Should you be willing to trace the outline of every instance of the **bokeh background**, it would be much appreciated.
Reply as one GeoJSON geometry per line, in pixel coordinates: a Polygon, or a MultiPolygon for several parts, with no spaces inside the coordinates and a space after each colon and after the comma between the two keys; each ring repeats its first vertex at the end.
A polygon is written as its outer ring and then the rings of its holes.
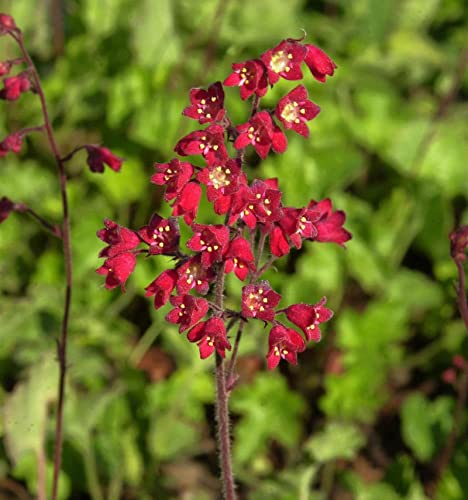
{"type": "MultiPolygon", "coordinates": [[[[321,343],[301,355],[297,367],[285,366],[271,374],[265,368],[267,332],[252,323],[241,346],[240,383],[232,395],[235,470],[241,499],[299,499],[420,500],[434,477],[434,467],[451,430],[458,392],[441,378],[456,353],[467,355],[467,336],[456,309],[453,282],[457,274],[449,255],[448,234],[458,223],[468,223],[468,147],[467,8],[464,0],[66,0],[1,0],[0,11],[12,14],[24,31],[28,47],[41,73],[63,153],[83,143],[103,143],[127,159],[121,173],[91,174],[79,154],[69,165],[73,239],[74,278],[61,499],[219,499],[214,429],[212,360],[199,361],[197,349],[163,320],[166,310],[154,311],[143,290],[167,264],[163,257],[141,261],[124,294],[106,291],[94,271],[100,264],[97,255],[103,244],[95,236],[105,216],[134,228],[144,225],[154,211],[169,215],[160,190],[149,182],[154,163],[170,160],[175,141],[198,125],[181,116],[190,88],[226,78],[232,63],[255,57],[287,37],[299,38],[305,29],[308,42],[321,46],[339,65],[335,76],[322,85],[307,74],[305,84],[323,112],[312,122],[309,141],[289,133],[289,151],[253,165],[248,176],[279,177],[286,203],[298,206],[328,196],[349,215],[346,226],[354,235],[346,250],[331,244],[310,244],[281,262],[268,276],[286,304],[302,301],[313,303],[325,295],[335,312],[321,343]]],[[[0,228],[0,498],[27,499],[36,493],[38,460],[46,460],[50,475],[57,376],[55,340],[59,332],[64,279],[60,244],[27,218],[14,213],[0,228]]],[[[38,134],[29,137],[19,157],[9,155],[0,162],[0,194],[26,203],[53,221],[60,220],[60,202],[55,167],[43,138],[38,134]]],[[[437,499],[460,500],[468,496],[468,449],[466,408],[452,459],[439,484],[437,499]]],[[[0,134],[41,123],[37,98],[27,94],[17,103],[1,103],[0,134]]],[[[227,107],[238,122],[248,113],[235,88],[227,90],[227,107]]],[[[15,45],[5,37],[0,40],[1,60],[17,56],[15,45]]],[[[296,84],[282,81],[266,104],[272,103],[296,84]]],[[[228,285],[231,296],[238,297],[239,287],[232,279],[228,285]]],[[[205,204],[200,219],[213,221],[205,204]]]]}

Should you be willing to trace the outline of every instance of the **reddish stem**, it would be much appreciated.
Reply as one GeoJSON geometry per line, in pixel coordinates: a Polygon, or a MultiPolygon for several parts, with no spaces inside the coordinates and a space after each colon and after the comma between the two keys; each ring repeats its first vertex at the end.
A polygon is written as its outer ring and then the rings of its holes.
{"type": "Polygon", "coordinates": [[[59,379],[57,411],[55,437],[53,482],[51,500],[57,500],[58,486],[62,457],[63,425],[63,413],[65,394],[65,385],[67,365],[67,341],[72,289],[72,259],[71,246],[70,223],[67,192],[67,180],[64,166],[54,134],[43,89],[40,80],[38,72],[31,58],[24,45],[22,33],[10,34],[17,42],[25,61],[29,66],[35,90],[40,100],[42,112],[44,119],[44,126],[51,150],[56,162],[59,176],[63,218],[62,223],[62,236],[66,281],[63,313],[60,338],[57,342],[57,350],[59,366],[59,379]]]}
{"type": "Polygon", "coordinates": [[[465,275],[463,266],[461,260],[457,259],[454,259],[455,264],[457,267],[458,273],[457,296],[457,302],[460,314],[464,322],[468,334],[468,307],[466,294],[465,289],[465,275]]]}

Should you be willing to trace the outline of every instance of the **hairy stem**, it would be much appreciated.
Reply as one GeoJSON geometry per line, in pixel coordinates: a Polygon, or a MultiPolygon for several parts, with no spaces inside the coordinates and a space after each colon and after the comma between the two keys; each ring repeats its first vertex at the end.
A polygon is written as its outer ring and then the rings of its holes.
{"type": "MultiPolygon", "coordinates": [[[[222,356],[216,353],[216,415],[219,455],[219,459],[224,498],[227,500],[235,500],[236,496],[232,468],[231,452],[230,431],[228,403],[228,392],[226,386],[226,380],[224,360],[222,356]]],[[[218,270],[215,293],[215,302],[217,307],[223,309],[224,279],[224,264],[222,264],[218,270]]]]}
{"type": "Polygon", "coordinates": [[[35,90],[40,100],[41,108],[44,119],[44,126],[50,147],[56,162],[59,177],[62,207],[62,228],[61,232],[62,238],[66,280],[65,290],[64,305],[60,337],[57,341],[57,350],[59,366],[59,381],[54,452],[54,465],[52,491],[52,500],[57,500],[58,486],[62,457],[63,425],[63,413],[67,364],[67,342],[72,291],[72,261],[71,244],[70,223],[67,192],[67,179],[64,166],[54,134],[46,100],[37,70],[23,42],[23,37],[21,33],[11,34],[18,44],[25,61],[30,69],[35,90]]]}

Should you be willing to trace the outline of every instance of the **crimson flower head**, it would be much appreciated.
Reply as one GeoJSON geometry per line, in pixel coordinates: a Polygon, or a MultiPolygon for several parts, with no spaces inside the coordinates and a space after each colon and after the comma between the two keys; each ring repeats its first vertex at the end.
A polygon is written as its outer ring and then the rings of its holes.
{"type": "Polygon", "coordinates": [[[0,77],[7,75],[10,71],[12,66],[12,63],[9,61],[2,61],[4,62],[0,62],[0,77]]]}
{"type": "Polygon", "coordinates": [[[224,92],[220,81],[213,84],[206,90],[199,88],[194,88],[190,90],[190,96],[191,106],[186,107],[182,114],[193,119],[198,120],[200,124],[221,121],[225,114],[224,103],[224,92]]]}
{"type": "Polygon", "coordinates": [[[269,336],[269,351],[266,357],[267,361],[268,369],[272,370],[277,367],[281,359],[284,359],[290,363],[296,365],[297,363],[297,353],[305,350],[306,345],[301,335],[293,329],[289,328],[278,322],[271,330],[269,336]]]}
{"type": "Polygon", "coordinates": [[[302,85],[299,85],[291,91],[279,101],[276,110],[276,115],[286,129],[292,129],[296,132],[305,137],[309,137],[309,130],[305,122],[312,120],[320,111],[320,107],[309,100],[306,88],[302,85]]]}
{"type": "Polygon", "coordinates": [[[281,295],[274,291],[271,287],[268,281],[262,281],[257,284],[245,285],[242,290],[242,315],[245,317],[252,317],[267,321],[271,321],[274,319],[275,313],[274,309],[281,299],[281,295]]]}
{"type": "Polygon", "coordinates": [[[308,341],[312,340],[316,342],[319,342],[321,338],[321,334],[319,326],[320,324],[329,320],[333,315],[333,311],[325,307],[326,299],[324,296],[316,305],[302,304],[294,304],[285,309],[285,313],[287,317],[292,323],[301,328],[304,333],[307,340],[308,341]]]}
{"type": "Polygon", "coordinates": [[[106,275],[105,288],[112,289],[120,285],[122,290],[125,291],[125,282],[133,271],[136,263],[136,258],[134,254],[126,252],[127,253],[121,253],[107,259],[101,267],[96,270],[97,273],[101,275],[106,275]]]}
{"type": "Polygon", "coordinates": [[[332,202],[329,198],[316,202],[313,200],[309,203],[307,212],[304,216],[305,218],[310,217],[317,232],[311,239],[321,242],[334,242],[342,246],[352,237],[351,233],[342,227],[346,219],[346,216],[344,212],[339,210],[334,212],[332,210],[332,202]]]}
{"type": "Polygon", "coordinates": [[[198,254],[190,258],[178,268],[177,292],[180,294],[186,294],[193,288],[200,294],[204,295],[208,292],[210,283],[214,282],[215,276],[214,270],[211,268],[205,268],[201,263],[202,254],[198,254]]]}
{"type": "Polygon", "coordinates": [[[305,46],[293,40],[283,40],[280,44],[264,53],[261,58],[268,70],[268,79],[273,86],[281,77],[287,80],[298,80],[302,79],[301,63],[303,62],[306,55],[306,50],[305,46]]]}
{"type": "Polygon", "coordinates": [[[194,235],[187,243],[187,247],[194,251],[201,252],[201,263],[203,267],[208,268],[212,266],[216,262],[221,261],[229,240],[229,228],[223,225],[207,225],[193,224],[192,228],[194,235]]]}
{"type": "Polygon", "coordinates": [[[146,291],[145,296],[149,297],[154,295],[154,308],[158,309],[167,303],[176,285],[178,275],[176,271],[172,269],[163,272],[145,288],[146,291]]]}
{"type": "Polygon", "coordinates": [[[119,254],[135,249],[139,245],[140,240],[135,232],[108,219],[104,219],[104,223],[105,227],[97,231],[97,237],[109,245],[101,250],[98,257],[113,257],[119,254]]]}
{"type": "Polygon", "coordinates": [[[216,124],[212,124],[204,130],[198,130],[191,133],[179,140],[174,149],[180,156],[185,156],[202,154],[208,163],[212,163],[226,160],[228,157],[227,151],[224,142],[224,128],[220,125],[216,124]]]}
{"type": "Polygon", "coordinates": [[[250,271],[255,271],[254,257],[251,248],[250,244],[245,238],[238,236],[231,241],[225,256],[225,272],[228,273],[234,271],[235,275],[242,281],[244,281],[250,271]]]}
{"type": "Polygon", "coordinates": [[[88,144],[85,148],[88,154],[87,163],[91,171],[96,173],[100,173],[104,172],[104,166],[107,165],[114,171],[119,172],[123,163],[123,159],[113,154],[108,148],[89,145],[88,144]]]}
{"type": "Polygon", "coordinates": [[[232,65],[233,71],[225,80],[223,83],[227,86],[239,86],[241,99],[245,100],[255,93],[259,98],[265,95],[268,89],[267,72],[264,63],[260,60],[256,59],[254,60],[250,60],[240,63],[236,63],[232,65]]]}
{"type": "Polygon", "coordinates": [[[207,186],[207,199],[212,202],[223,196],[227,196],[237,191],[239,182],[241,178],[241,169],[239,160],[230,159],[223,163],[214,163],[200,170],[196,178],[203,184],[207,186]]]}
{"type": "Polygon", "coordinates": [[[451,248],[450,252],[453,259],[457,261],[462,262],[466,260],[466,250],[468,247],[468,224],[460,227],[456,230],[450,234],[450,244],[451,248]]]}
{"type": "Polygon", "coordinates": [[[228,340],[224,323],[220,317],[213,317],[205,322],[197,323],[189,332],[187,337],[190,342],[198,342],[198,345],[200,353],[200,358],[204,359],[208,357],[216,350],[218,354],[224,358],[226,349],[230,350],[231,346],[228,340]]]}
{"type": "Polygon", "coordinates": [[[14,211],[14,204],[11,200],[6,197],[2,197],[0,200],[0,223],[7,219],[10,214],[10,213],[14,211]]]}
{"type": "Polygon", "coordinates": [[[182,215],[187,225],[191,225],[198,212],[199,204],[202,193],[201,187],[195,182],[190,182],[185,185],[178,195],[172,207],[172,215],[177,217],[182,215]]]}
{"type": "Polygon", "coordinates": [[[138,234],[143,241],[149,245],[149,255],[156,255],[160,254],[169,255],[173,254],[178,250],[179,246],[180,234],[177,220],[173,218],[165,219],[155,213],[151,219],[149,225],[142,227],[138,232],[138,234]]]}
{"type": "Polygon", "coordinates": [[[165,200],[169,201],[177,197],[177,196],[191,179],[194,170],[192,165],[187,162],[180,162],[179,159],[174,159],[167,163],[155,163],[154,166],[156,173],[151,178],[151,182],[157,185],[166,186],[165,200]]]}
{"type": "Polygon", "coordinates": [[[3,13],[0,13],[0,36],[5,34],[16,29],[17,29],[17,27],[13,18],[13,17],[3,13]]]}
{"type": "Polygon", "coordinates": [[[271,148],[278,153],[283,153],[287,147],[287,140],[284,134],[272,120],[270,114],[266,111],[260,111],[253,116],[247,123],[240,125],[236,127],[239,132],[239,136],[235,139],[234,146],[237,149],[241,149],[250,144],[254,146],[259,156],[264,160],[271,148]]]}
{"type": "Polygon", "coordinates": [[[179,324],[179,333],[183,332],[195,324],[205,316],[209,308],[208,303],[204,298],[197,298],[190,295],[185,295],[183,296],[172,296],[170,299],[171,304],[176,307],[166,315],[166,320],[171,323],[175,324],[179,324]]]}
{"type": "Polygon", "coordinates": [[[27,72],[22,72],[20,74],[3,79],[4,88],[0,90],[0,98],[5,100],[14,101],[18,99],[21,95],[31,89],[31,83],[27,72]]]}
{"type": "Polygon", "coordinates": [[[315,46],[310,44],[305,45],[307,51],[304,59],[311,72],[315,79],[322,83],[326,81],[326,76],[333,76],[334,71],[337,67],[336,65],[326,53],[319,48],[315,46]]]}
{"type": "Polygon", "coordinates": [[[19,153],[22,146],[22,142],[23,138],[22,134],[19,132],[11,134],[4,139],[0,144],[0,158],[6,156],[8,152],[19,153]]]}

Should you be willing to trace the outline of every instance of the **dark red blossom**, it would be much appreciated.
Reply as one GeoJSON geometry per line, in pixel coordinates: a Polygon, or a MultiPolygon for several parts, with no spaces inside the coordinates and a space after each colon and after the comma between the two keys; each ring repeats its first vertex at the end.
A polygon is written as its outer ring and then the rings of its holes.
{"type": "Polygon", "coordinates": [[[466,250],[468,247],[468,225],[465,225],[458,228],[450,234],[450,252],[453,259],[457,261],[462,262],[466,260],[466,250]]]}
{"type": "Polygon", "coordinates": [[[300,222],[305,225],[304,232],[307,228],[306,222],[311,221],[316,228],[317,234],[311,237],[305,236],[306,238],[321,242],[334,242],[342,246],[352,237],[351,233],[342,227],[346,219],[345,213],[339,210],[334,212],[332,210],[332,202],[329,198],[316,202],[313,200],[308,204],[308,209],[301,218],[300,222]],[[308,221],[301,221],[303,217],[308,221]]]}
{"type": "Polygon", "coordinates": [[[172,269],[163,271],[163,272],[145,288],[146,291],[145,296],[149,297],[154,295],[154,308],[158,309],[168,302],[170,295],[175,288],[178,277],[178,275],[176,271],[172,269]]]}
{"type": "Polygon", "coordinates": [[[87,163],[91,171],[97,173],[103,173],[105,165],[109,166],[113,170],[117,172],[120,171],[122,164],[124,160],[111,152],[108,148],[95,146],[91,145],[87,145],[85,148],[88,154],[87,163]]]}
{"type": "Polygon", "coordinates": [[[191,289],[195,289],[200,294],[204,295],[208,292],[210,283],[214,282],[215,276],[214,269],[203,267],[201,260],[201,254],[197,254],[189,259],[177,268],[178,275],[177,286],[177,290],[178,294],[187,294],[191,289]]]}
{"type": "Polygon", "coordinates": [[[20,74],[3,79],[4,88],[0,90],[0,99],[12,101],[16,100],[24,93],[31,89],[31,83],[27,72],[22,72],[20,74]]]}
{"type": "Polygon", "coordinates": [[[96,234],[103,241],[109,245],[101,250],[98,257],[113,257],[119,254],[135,249],[139,245],[140,240],[135,232],[108,219],[104,219],[105,228],[98,230],[96,234]]]}
{"type": "Polygon", "coordinates": [[[126,252],[127,253],[121,253],[113,257],[108,258],[101,267],[96,270],[97,273],[101,275],[106,275],[105,288],[112,289],[120,285],[122,290],[125,291],[125,282],[133,271],[136,263],[136,258],[134,254],[126,252]]]}
{"type": "Polygon", "coordinates": [[[285,309],[285,314],[290,321],[297,326],[302,329],[308,341],[312,340],[316,342],[320,341],[321,337],[320,324],[329,320],[333,315],[333,311],[324,306],[326,302],[326,297],[323,297],[317,304],[313,305],[300,303],[292,305],[285,309]]]}
{"type": "Polygon", "coordinates": [[[281,299],[281,295],[275,292],[267,281],[262,281],[257,284],[245,285],[242,290],[242,315],[245,317],[253,317],[267,321],[271,321],[274,319],[275,313],[274,309],[281,299]]]}
{"type": "Polygon", "coordinates": [[[306,55],[306,49],[304,45],[292,40],[283,40],[279,45],[263,54],[261,58],[268,70],[268,79],[272,85],[276,83],[280,77],[290,80],[297,80],[302,79],[301,65],[306,55]]]}
{"type": "Polygon", "coordinates": [[[166,186],[165,200],[169,201],[177,197],[177,196],[191,179],[194,171],[193,165],[187,162],[180,162],[179,159],[174,159],[167,163],[155,163],[154,166],[156,172],[151,178],[151,182],[158,185],[166,186]]]}
{"type": "Polygon", "coordinates": [[[224,358],[226,349],[230,350],[231,346],[227,338],[226,329],[222,320],[218,317],[213,317],[208,320],[197,324],[189,332],[187,337],[190,342],[198,343],[200,354],[200,358],[204,359],[208,357],[216,350],[218,354],[224,358]]]}
{"type": "Polygon", "coordinates": [[[191,133],[181,139],[177,144],[174,149],[181,156],[195,155],[202,154],[208,163],[221,162],[227,159],[228,157],[227,151],[224,142],[224,129],[221,125],[213,124],[208,127],[204,130],[198,130],[191,133]]]}
{"type": "Polygon", "coordinates": [[[224,103],[224,92],[220,82],[217,82],[209,86],[207,90],[199,88],[192,88],[190,91],[190,96],[191,106],[186,107],[183,112],[183,115],[198,120],[200,124],[221,121],[225,114],[224,103]]]}
{"type": "Polygon", "coordinates": [[[304,59],[311,72],[315,79],[323,83],[326,79],[326,76],[333,76],[334,72],[337,67],[336,65],[326,53],[319,48],[315,46],[310,44],[305,45],[307,51],[304,59]]]}
{"type": "Polygon", "coordinates": [[[293,329],[289,328],[278,322],[271,330],[269,336],[269,351],[266,357],[267,361],[268,369],[272,370],[278,366],[280,359],[284,359],[290,363],[296,365],[297,363],[297,353],[305,350],[306,345],[301,335],[293,329]]]}
{"type": "Polygon", "coordinates": [[[11,134],[4,139],[0,144],[0,158],[6,156],[8,152],[19,153],[21,149],[22,145],[23,135],[19,132],[11,134]]]}
{"type": "Polygon", "coordinates": [[[240,125],[235,128],[240,132],[234,143],[235,149],[241,149],[250,144],[254,146],[259,156],[264,160],[271,148],[278,153],[283,153],[287,147],[287,141],[286,137],[279,127],[274,123],[270,115],[267,111],[260,111],[253,116],[247,123],[240,125]]]}
{"type": "Polygon", "coordinates": [[[197,298],[190,295],[185,295],[183,296],[172,296],[170,299],[171,304],[176,307],[166,315],[166,320],[171,323],[175,324],[179,324],[179,333],[183,332],[195,324],[205,316],[208,311],[208,302],[202,298],[197,298]]]}
{"type": "Polygon", "coordinates": [[[183,216],[185,223],[191,225],[197,214],[202,193],[201,187],[195,182],[190,182],[184,186],[184,187],[178,195],[172,207],[173,208],[172,213],[173,216],[183,216]]]}
{"type": "Polygon", "coordinates": [[[239,86],[241,99],[245,100],[253,94],[255,93],[259,98],[265,95],[268,89],[267,71],[263,62],[258,59],[250,60],[240,63],[236,63],[232,65],[233,71],[223,82],[225,86],[239,86]]]}
{"type": "Polygon", "coordinates": [[[5,34],[16,29],[17,29],[14,19],[10,16],[6,14],[2,13],[0,13],[0,36],[5,34]]]}
{"type": "Polygon", "coordinates": [[[291,129],[305,137],[309,137],[309,130],[305,122],[312,120],[320,111],[320,107],[308,99],[307,89],[302,85],[299,85],[280,100],[276,108],[276,115],[286,129],[291,129]]]}
{"type": "Polygon", "coordinates": [[[192,229],[194,233],[193,237],[187,242],[187,247],[194,251],[201,252],[201,262],[204,267],[209,268],[215,263],[221,261],[223,255],[229,241],[229,228],[223,225],[207,225],[193,224],[192,229]]]}
{"type": "Polygon", "coordinates": [[[239,182],[241,178],[241,169],[239,160],[230,159],[223,163],[215,163],[204,168],[197,174],[197,179],[203,184],[207,186],[207,199],[212,202],[223,196],[227,196],[237,191],[239,182]]]}
{"type": "Polygon", "coordinates": [[[290,244],[282,228],[275,224],[272,229],[269,236],[270,240],[270,250],[272,254],[277,257],[281,257],[288,254],[290,251],[290,244]]]}
{"type": "Polygon", "coordinates": [[[169,255],[173,254],[178,250],[179,246],[180,234],[177,220],[173,218],[165,219],[155,213],[151,219],[149,225],[142,227],[138,232],[138,234],[142,240],[150,246],[149,251],[150,255],[156,255],[160,254],[169,255]]]}
{"type": "Polygon", "coordinates": [[[15,207],[14,203],[9,199],[6,197],[2,197],[0,200],[0,223],[1,223],[9,217],[10,213],[14,211],[14,207],[15,207]]]}
{"type": "Polygon", "coordinates": [[[225,272],[229,273],[233,271],[240,280],[244,281],[250,271],[255,271],[255,267],[254,258],[250,244],[245,238],[238,236],[231,241],[225,256],[225,272]]]}

